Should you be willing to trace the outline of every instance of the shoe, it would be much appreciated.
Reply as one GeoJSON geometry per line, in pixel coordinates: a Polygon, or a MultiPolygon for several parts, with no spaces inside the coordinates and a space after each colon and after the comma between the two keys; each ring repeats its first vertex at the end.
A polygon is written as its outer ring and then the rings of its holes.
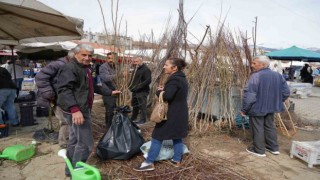
{"type": "Polygon", "coordinates": [[[71,174],[65,174],[66,177],[70,177],[71,179],[71,174]]]}
{"type": "Polygon", "coordinates": [[[144,171],[153,171],[155,168],[153,163],[148,163],[144,162],[139,166],[134,168],[135,171],[143,172],[144,171]]]}
{"type": "Polygon", "coordinates": [[[270,149],[266,148],[266,152],[267,151],[274,155],[279,155],[281,153],[278,151],[274,151],[270,149]]]}
{"type": "Polygon", "coordinates": [[[254,155],[261,157],[266,157],[266,154],[261,154],[254,151],[253,147],[249,147],[251,148],[247,148],[246,151],[254,155]]]}
{"type": "Polygon", "coordinates": [[[181,162],[174,161],[172,158],[169,162],[171,162],[169,163],[175,167],[181,167],[181,162]]]}
{"type": "Polygon", "coordinates": [[[18,123],[14,125],[13,124],[10,126],[15,127],[19,127],[20,125],[20,123],[18,123]]]}

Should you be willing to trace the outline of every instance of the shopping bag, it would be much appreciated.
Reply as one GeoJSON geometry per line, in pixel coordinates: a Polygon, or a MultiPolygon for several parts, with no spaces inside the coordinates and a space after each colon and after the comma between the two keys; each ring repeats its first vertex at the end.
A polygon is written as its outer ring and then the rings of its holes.
{"type": "Polygon", "coordinates": [[[150,120],[154,122],[159,123],[162,121],[167,119],[167,116],[168,104],[163,101],[163,97],[164,91],[162,91],[159,96],[158,100],[151,114],[150,119],[150,120]]]}
{"type": "MultiPolygon", "coordinates": [[[[173,141],[171,140],[164,140],[162,143],[162,144],[158,157],[157,156],[156,161],[171,159],[173,158],[174,152],[173,145],[173,141]]],[[[140,149],[143,153],[143,155],[146,159],[151,145],[151,141],[148,141],[142,145],[140,149]]],[[[189,153],[189,151],[186,145],[184,143],[183,145],[183,154],[189,153]]]]}
{"type": "Polygon", "coordinates": [[[133,122],[131,122],[127,114],[130,112],[130,108],[127,105],[122,107],[118,107],[116,111],[117,111],[114,117],[110,128],[109,129],[100,140],[98,144],[96,153],[98,157],[104,160],[113,159],[123,160],[127,160],[140,151],[141,145],[145,142],[144,139],[133,122]]]}

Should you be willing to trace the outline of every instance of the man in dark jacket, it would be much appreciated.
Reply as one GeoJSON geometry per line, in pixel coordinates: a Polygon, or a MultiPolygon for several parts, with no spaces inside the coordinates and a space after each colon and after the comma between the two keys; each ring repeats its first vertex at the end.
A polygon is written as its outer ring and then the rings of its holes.
{"type": "Polygon", "coordinates": [[[135,69],[133,72],[133,78],[131,82],[130,83],[129,88],[132,93],[132,99],[131,104],[133,108],[131,120],[134,121],[136,120],[138,115],[139,111],[141,112],[141,116],[139,121],[135,121],[138,123],[136,124],[142,124],[146,122],[147,112],[147,98],[150,90],[149,85],[151,82],[151,72],[149,68],[144,64],[142,59],[143,58],[139,57],[133,60],[133,63],[135,67],[135,69]]]}
{"type": "MultiPolygon", "coordinates": [[[[81,162],[86,162],[92,150],[94,144],[92,131],[91,114],[91,110],[93,103],[94,94],[91,73],[89,69],[90,64],[94,50],[89,44],[80,44],[73,49],[75,54],[73,59],[60,70],[58,77],[58,99],[57,104],[62,109],[64,118],[68,124],[70,133],[69,134],[69,140],[67,150],[67,156],[75,167],[76,162],[83,161],[81,162]]],[[[70,176],[69,168],[66,168],[66,176],[70,176]]]]}
{"type": "Polygon", "coordinates": [[[63,118],[63,115],[60,107],[56,105],[57,93],[57,83],[58,77],[57,75],[60,69],[72,59],[74,55],[73,49],[68,52],[68,56],[60,58],[50,63],[43,68],[41,70],[35,77],[35,81],[38,88],[37,96],[37,106],[50,108],[51,104],[51,102],[54,106],[54,111],[55,115],[59,121],[60,123],[59,135],[58,139],[60,147],[65,148],[67,147],[69,136],[68,125],[63,118]]]}
{"type": "Polygon", "coordinates": [[[313,84],[313,78],[312,74],[313,72],[310,66],[308,65],[310,64],[305,64],[305,66],[300,70],[300,74],[302,82],[309,83],[313,84]]]}
{"type": "Polygon", "coordinates": [[[265,157],[265,149],[275,155],[280,154],[279,149],[277,138],[277,131],[274,124],[274,113],[276,113],[284,111],[284,106],[283,102],[289,97],[290,91],[288,86],[285,80],[282,75],[269,69],[270,59],[266,56],[260,56],[254,58],[251,66],[254,71],[251,75],[244,89],[242,108],[240,112],[242,116],[249,115],[249,121],[250,129],[253,139],[253,146],[247,148],[247,152],[260,157],[265,157]]]}
{"type": "MultiPolygon", "coordinates": [[[[16,99],[16,86],[11,79],[12,78],[10,74],[5,68],[1,67],[0,68],[0,108],[3,108],[8,114],[8,119],[13,126],[18,126],[19,124],[18,118],[15,107],[14,102],[15,97],[16,99]]],[[[4,124],[4,122],[2,118],[2,116],[0,113],[0,124],[4,124]]]]}
{"type": "MultiPolygon", "coordinates": [[[[116,90],[116,86],[115,82],[116,76],[116,65],[115,63],[117,59],[117,54],[113,52],[109,52],[107,55],[107,62],[106,62],[100,66],[99,71],[99,75],[101,80],[102,86],[102,87],[106,87],[112,91],[118,92],[121,93],[121,92],[116,90]]],[[[114,96],[119,93],[117,93],[113,95],[103,95],[103,101],[105,108],[105,118],[106,128],[108,129],[111,125],[116,104],[117,96],[114,96]]]]}

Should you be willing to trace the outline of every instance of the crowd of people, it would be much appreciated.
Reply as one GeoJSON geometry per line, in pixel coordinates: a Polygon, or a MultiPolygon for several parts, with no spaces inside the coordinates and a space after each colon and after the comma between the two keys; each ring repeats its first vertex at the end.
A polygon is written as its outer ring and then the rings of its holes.
{"type": "MultiPolygon", "coordinates": [[[[91,116],[95,91],[98,87],[105,107],[105,116],[106,132],[110,127],[112,122],[118,95],[122,93],[117,86],[118,77],[116,71],[119,71],[117,53],[112,52],[108,53],[106,62],[93,69],[91,65],[94,50],[89,44],[80,44],[70,51],[68,55],[50,63],[46,66],[34,77],[38,88],[37,97],[37,104],[45,107],[54,106],[55,115],[60,120],[59,142],[60,146],[67,149],[67,156],[75,167],[77,161],[86,162],[93,149],[94,143],[91,116]],[[92,70],[96,72],[93,77],[92,70]]],[[[269,69],[270,61],[266,56],[253,57],[251,66],[253,71],[244,89],[242,107],[240,114],[244,116],[249,116],[250,131],[252,135],[253,143],[246,150],[250,153],[261,157],[266,156],[264,151],[268,151],[275,155],[280,154],[276,129],[274,123],[274,114],[284,110],[284,101],[289,97],[290,93],[287,83],[278,70],[269,69]]],[[[183,140],[188,134],[188,107],[187,98],[189,89],[187,79],[183,71],[187,64],[183,59],[172,57],[166,60],[163,69],[169,76],[164,86],[157,87],[156,96],[163,92],[163,100],[168,103],[167,120],[156,124],[152,134],[151,146],[146,159],[141,165],[132,168],[136,171],[150,171],[155,169],[154,163],[160,151],[163,140],[173,140],[174,155],[170,162],[175,167],[181,167],[183,140]]],[[[148,121],[147,108],[147,98],[150,92],[151,75],[152,73],[141,57],[135,57],[131,63],[134,69],[131,73],[132,78],[127,86],[132,93],[131,105],[133,110],[130,120],[138,124],[142,124],[148,121]]],[[[0,85],[0,104],[11,108],[5,108],[13,125],[18,124],[18,120],[13,112],[17,84],[13,83],[11,74],[5,68],[1,68],[0,85]]],[[[66,176],[71,176],[67,167],[65,171],[66,176]]],[[[123,72],[124,77],[128,76],[127,72],[123,72]]]]}
{"type": "MultiPolygon", "coordinates": [[[[118,55],[113,52],[108,53],[106,62],[93,69],[91,65],[92,56],[94,51],[90,45],[84,44],[80,44],[69,52],[68,56],[59,59],[49,64],[38,73],[35,78],[38,89],[38,95],[37,102],[42,106],[47,107],[54,104],[55,114],[60,121],[61,127],[59,134],[59,143],[62,148],[67,148],[67,156],[71,161],[74,167],[77,161],[86,162],[93,148],[94,143],[93,139],[91,114],[95,89],[98,88],[103,100],[105,108],[105,115],[106,131],[110,128],[116,106],[116,101],[119,94],[122,93],[116,85],[117,77],[118,55]],[[92,77],[92,69],[99,72],[92,77]],[[63,128],[65,124],[67,128],[63,128]]],[[[174,58],[167,60],[163,71],[171,76],[164,87],[158,87],[157,96],[161,91],[165,91],[163,99],[169,103],[168,120],[161,123],[157,124],[153,134],[151,149],[152,150],[147,162],[147,167],[143,164],[134,170],[140,171],[148,168],[155,160],[160,149],[162,141],[166,139],[173,139],[175,152],[172,162],[179,164],[182,158],[182,138],[186,137],[188,126],[188,112],[187,99],[188,85],[184,74],[182,71],[186,64],[182,59],[174,58]]],[[[135,57],[132,62],[133,70],[131,74],[132,77],[128,85],[129,89],[132,93],[132,113],[130,120],[138,124],[143,124],[148,120],[147,113],[147,99],[150,90],[151,76],[151,72],[147,65],[143,63],[142,57],[135,57]]],[[[65,171],[66,176],[71,176],[67,167],[65,171]]],[[[128,76],[127,72],[123,72],[124,77],[128,76]]]]}
{"type": "Polygon", "coordinates": [[[290,80],[292,81],[295,79],[297,79],[298,83],[301,79],[301,82],[305,83],[309,83],[313,84],[314,83],[314,79],[320,76],[320,66],[312,65],[314,66],[312,66],[307,63],[306,62],[302,68],[300,67],[302,66],[291,66],[286,68],[282,68],[278,63],[274,63],[274,64],[270,66],[270,69],[283,75],[286,80],[290,80]],[[297,71],[298,73],[295,72],[297,71]]]}

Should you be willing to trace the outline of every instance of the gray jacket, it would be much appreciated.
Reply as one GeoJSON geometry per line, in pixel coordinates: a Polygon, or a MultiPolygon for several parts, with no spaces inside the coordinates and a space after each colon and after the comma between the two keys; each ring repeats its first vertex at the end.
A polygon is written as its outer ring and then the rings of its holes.
{"type": "MultiPolygon", "coordinates": [[[[19,64],[15,64],[16,78],[22,78],[24,77],[23,72],[23,67],[19,64]]],[[[14,75],[13,64],[9,64],[7,67],[8,72],[11,74],[12,79],[14,79],[14,75]]]]}
{"type": "Polygon", "coordinates": [[[264,116],[269,113],[275,113],[284,111],[284,106],[283,102],[289,97],[290,91],[288,86],[285,80],[282,75],[269,69],[270,68],[265,68],[253,73],[250,77],[244,89],[242,107],[241,111],[247,115],[252,116],[264,116]]]}
{"type": "Polygon", "coordinates": [[[116,89],[115,80],[116,75],[115,68],[114,68],[111,66],[106,62],[107,63],[102,64],[99,69],[99,76],[101,80],[102,84],[106,85],[109,89],[114,90],[116,89]]]}
{"type": "Polygon", "coordinates": [[[49,107],[50,105],[50,101],[54,101],[55,102],[57,98],[57,83],[58,77],[57,75],[59,71],[68,61],[65,56],[64,58],[59,58],[59,59],[50,63],[40,70],[40,71],[35,77],[35,81],[38,89],[37,96],[37,105],[40,106],[45,107],[49,107]]]}

